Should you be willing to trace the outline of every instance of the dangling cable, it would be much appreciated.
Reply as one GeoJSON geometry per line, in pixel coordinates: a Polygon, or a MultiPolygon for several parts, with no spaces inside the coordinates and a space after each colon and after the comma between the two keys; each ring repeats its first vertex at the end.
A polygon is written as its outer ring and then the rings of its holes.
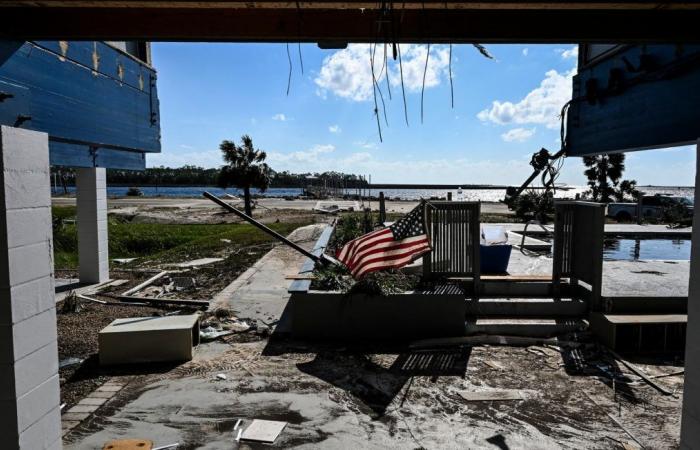
{"type": "Polygon", "coordinates": [[[421,123],[423,123],[424,113],[424,94],[426,77],[429,60],[430,48],[430,44],[428,44],[427,47],[426,58],[423,76],[422,82],[421,97],[421,123]]]}
{"type": "Polygon", "coordinates": [[[389,73],[389,69],[387,55],[387,45],[388,45],[385,41],[384,46],[384,65],[386,68],[386,74],[385,76],[389,99],[392,100],[392,95],[390,87],[389,73]]]}
{"type": "Polygon", "coordinates": [[[379,135],[380,143],[383,142],[382,134],[381,129],[381,123],[380,121],[378,107],[376,91],[376,80],[374,70],[373,58],[372,47],[370,43],[369,47],[370,59],[370,63],[372,79],[372,84],[374,104],[374,114],[376,118],[378,130],[379,135]]]}
{"type": "Polygon", "coordinates": [[[403,74],[402,60],[401,53],[400,45],[401,44],[397,45],[398,51],[398,56],[400,71],[400,76],[401,86],[403,101],[405,120],[407,127],[409,126],[408,116],[407,111],[407,104],[405,90],[403,74]]]}
{"type": "Polygon", "coordinates": [[[289,45],[288,41],[286,44],[286,48],[288,59],[289,68],[288,75],[288,81],[286,94],[288,97],[290,90],[292,74],[292,63],[289,46],[289,45]]]}
{"type": "MultiPolygon", "coordinates": [[[[370,55],[372,67],[373,81],[373,87],[376,87],[376,91],[379,93],[380,99],[382,106],[382,110],[386,125],[389,126],[388,122],[388,118],[386,112],[386,107],[384,99],[383,94],[374,73],[374,61],[376,53],[376,43],[374,47],[374,51],[372,51],[372,46],[370,43],[370,55]]],[[[381,79],[381,74],[380,77],[381,79]]]]}
{"type": "Polygon", "coordinates": [[[297,21],[298,53],[300,64],[301,74],[304,75],[304,68],[302,55],[301,50],[301,32],[302,20],[300,3],[297,0],[296,4],[297,10],[297,21]]]}
{"type": "Polygon", "coordinates": [[[452,43],[450,43],[449,46],[449,60],[448,64],[449,72],[450,90],[451,98],[451,106],[453,110],[454,108],[454,90],[453,85],[452,64],[452,43]]]}

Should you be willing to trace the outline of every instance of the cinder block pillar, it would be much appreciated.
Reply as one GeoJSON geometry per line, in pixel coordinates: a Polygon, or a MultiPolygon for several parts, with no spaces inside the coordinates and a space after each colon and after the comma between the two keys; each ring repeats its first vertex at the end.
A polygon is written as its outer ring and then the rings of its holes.
{"type": "MultiPolygon", "coordinates": [[[[686,343],[684,388],[681,431],[681,448],[688,449],[700,449],[700,207],[694,210],[688,298],[688,317],[686,343]]],[[[698,144],[696,155],[696,178],[695,182],[696,202],[700,199],[696,193],[700,193],[700,140],[698,144]]]]}
{"type": "Polygon", "coordinates": [[[79,277],[81,282],[88,283],[100,283],[109,280],[108,245],[107,212],[106,193],[106,168],[79,168],[76,175],[77,202],[78,245],[79,249],[79,277]]]}
{"type": "Polygon", "coordinates": [[[2,449],[61,449],[61,428],[56,321],[54,293],[49,159],[47,134],[4,126],[0,126],[0,244],[0,436],[2,449]]]}

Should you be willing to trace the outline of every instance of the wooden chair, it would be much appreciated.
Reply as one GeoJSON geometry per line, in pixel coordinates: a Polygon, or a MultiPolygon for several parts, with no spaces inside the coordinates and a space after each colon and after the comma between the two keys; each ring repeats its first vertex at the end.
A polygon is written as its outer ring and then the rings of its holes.
{"type": "Polygon", "coordinates": [[[479,222],[480,214],[480,202],[471,202],[430,201],[426,207],[426,226],[430,237],[433,250],[424,256],[423,261],[424,279],[431,280],[449,277],[469,278],[473,279],[473,292],[477,296],[480,277],[480,226],[479,222]]]}
{"type": "Polygon", "coordinates": [[[553,281],[555,289],[555,296],[558,296],[560,283],[562,278],[569,278],[573,295],[576,295],[576,286],[580,280],[590,286],[589,308],[594,311],[601,310],[601,302],[605,211],[605,204],[580,201],[555,201],[555,219],[553,251],[553,281]]]}

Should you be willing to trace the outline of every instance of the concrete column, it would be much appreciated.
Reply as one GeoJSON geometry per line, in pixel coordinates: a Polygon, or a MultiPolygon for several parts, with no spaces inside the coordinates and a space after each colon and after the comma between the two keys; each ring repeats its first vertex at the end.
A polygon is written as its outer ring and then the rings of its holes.
{"type": "MultiPolygon", "coordinates": [[[[688,449],[700,449],[700,208],[695,208],[694,210],[688,298],[688,317],[686,343],[684,388],[681,433],[681,448],[688,449]]],[[[696,177],[695,181],[696,203],[700,198],[697,193],[700,193],[700,141],[698,141],[696,156],[696,177]]]]}
{"type": "Polygon", "coordinates": [[[0,126],[0,248],[0,432],[2,449],[61,449],[61,427],[55,304],[54,295],[49,156],[47,134],[4,126],[0,126]]]}
{"type": "Polygon", "coordinates": [[[79,252],[79,278],[82,283],[100,283],[109,280],[108,245],[107,212],[106,193],[106,168],[79,168],[76,173],[77,203],[78,242],[79,252]]]}

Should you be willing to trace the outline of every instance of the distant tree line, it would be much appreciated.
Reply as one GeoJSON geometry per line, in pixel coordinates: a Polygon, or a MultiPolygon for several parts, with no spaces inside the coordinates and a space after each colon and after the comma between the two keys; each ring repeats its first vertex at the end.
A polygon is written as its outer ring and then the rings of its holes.
{"type": "MultiPolygon", "coordinates": [[[[219,186],[221,168],[204,168],[191,165],[187,165],[179,168],[159,167],[148,168],[143,171],[135,171],[112,169],[107,170],[107,185],[136,186],[219,186]]],[[[272,169],[270,179],[270,187],[278,187],[301,188],[309,186],[322,186],[326,183],[349,188],[354,188],[368,185],[366,180],[357,175],[331,171],[320,173],[306,173],[298,174],[287,171],[277,172],[272,169]]],[[[53,167],[51,172],[56,174],[58,185],[74,186],[75,182],[75,174],[72,168],[53,167]]]]}

